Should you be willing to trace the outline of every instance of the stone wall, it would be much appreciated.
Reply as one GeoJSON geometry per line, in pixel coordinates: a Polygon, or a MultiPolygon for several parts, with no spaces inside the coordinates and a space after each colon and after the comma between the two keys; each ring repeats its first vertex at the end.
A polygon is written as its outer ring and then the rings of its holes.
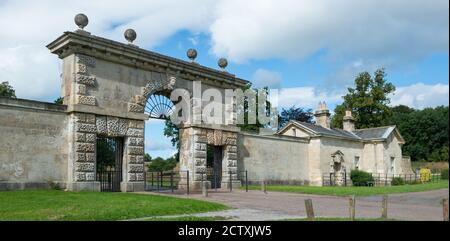
{"type": "Polygon", "coordinates": [[[58,184],[61,188],[65,188],[68,172],[67,163],[69,150],[67,144],[68,117],[65,111],[66,106],[27,100],[0,98],[0,190],[20,189],[29,188],[48,188],[50,183],[58,184]]]}
{"type": "Polygon", "coordinates": [[[211,129],[202,127],[188,126],[180,129],[180,137],[181,141],[180,154],[180,169],[181,181],[178,188],[182,189],[186,187],[187,178],[186,177],[187,171],[189,171],[189,184],[191,189],[196,190],[201,189],[202,174],[206,173],[207,163],[207,145],[219,146],[223,147],[222,172],[222,179],[221,188],[228,188],[230,183],[230,175],[231,173],[232,183],[231,181],[233,187],[239,187],[241,183],[238,179],[237,154],[237,133],[229,130],[211,129]]]}
{"type": "Polygon", "coordinates": [[[242,133],[238,137],[238,168],[239,172],[248,171],[248,178],[250,182],[258,182],[265,180],[269,183],[298,184],[305,184],[309,183],[308,161],[308,141],[302,138],[275,136],[266,136],[242,133]]]}
{"type": "Polygon", "coordinates": [[[122,176],[121,191],[139,191],[144,189],[144,170],[144,121],[138,120],[133,120],[115,117],[81,113],[72,113],[70,116],[70,122],[73,138],[69,144],[71,152],[69,164],[69,178],[68,190],[85,190],[100,191],[100,185],[96,180],[95,174],[96,172],[96,149],[95,145],[98,134],[105,137],[122,137],[124,140],[124,150],[122,160],[123,164],[122,169],[122,176]]]}

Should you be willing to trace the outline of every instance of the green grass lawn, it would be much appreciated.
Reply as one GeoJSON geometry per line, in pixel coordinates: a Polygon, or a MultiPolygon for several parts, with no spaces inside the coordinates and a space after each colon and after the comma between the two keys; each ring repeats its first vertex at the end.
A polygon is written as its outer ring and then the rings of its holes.
{"type": "Polygon", "coordinates": [[[125,193],[78,192],[68,192],[53,190],[28,190],[26,191],[6,191],[0,192],[0,220],[120,220],[155,216],[187,214],[214,211],[227,209],[225,205],[203,201],[180,198],[152,195],[125,193]]]}
{"type": "MultiPolygon", "coordinates": [[[[319,217],[315,218],[315,221],[351,221],[350,218],[336,217],[319,217]]],[[[393,219],[375,218],[357,218],[353,221],[397,221],[393,219]]],[[[293,219],[279,220],[282,221],[309,221],[305,218],[300,218],[302,219],[293,219]]]]}
{"type": "MultiPolygon", "coordinates": [[[[413,192],[417,192],[448,188],[449,184],[448,180],[442,180],[438,182],[410,185],[393,186],[379,187],[346,187],[327,186],[323,187],[313,186],[304,186],[282,185],[267,185],[267,191],[288,192],[298,193],[313,194],[322,195],[345,196],[353,195],[360,196],[368,196],[388,194],[399,193],[413,192]]],[[[248,189],[255,190],[261,190],[261,187],[258,185],[251,185],[248,189]]]]}
{"type": "Polygon", "coordinates": [[[182,217],[155,217],[146,219],[138,220],[141,221],[222,221],[230,219],[229,217],[215,216],[204,217],[190,216],[184,216],[182,217]]]}

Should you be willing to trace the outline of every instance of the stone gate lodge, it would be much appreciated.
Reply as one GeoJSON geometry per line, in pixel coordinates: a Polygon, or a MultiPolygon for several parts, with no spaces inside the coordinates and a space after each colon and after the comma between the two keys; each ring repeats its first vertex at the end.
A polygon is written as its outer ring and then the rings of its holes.
{"type": "MultiPolygon", "coordinates": [[[[203,66],[195,62],[196,51],[191,48],[188,52],[189,61],[185,61],[142,49],[133,44],[137,33],[130,28],[124,34],[127,42],[123,43],[96,36],[84,30],[88,23],[87,17],[81,13],[74,18],[79,30],[65,32],[46,47],[62,61],[62,80],[61,95],[64,99],[62,105],[23,99],[0,98],[0,190],[35,188],[48,188],[51,182],[69,190],[81,190],[102,191],[97,173],[103,168],[113,168],[118,181],[117,192],[142,191],[144,187],[144,142],[145,122],[150,118],[167,118],[167,108],[159,111],[154,107],[172,105],[168,99],[172,90],[183,89],[190,93],[190,110],[194,120],[200,118],[205,100],[192,95],[195,83],[201,80],[201,92],[215,88],[225,97],[225,89],[237,90],[245,87],[249,82],[225,71],[226,59],[219,59],[219,70],[203,66]],[[113,150],[114,155],[107,159],[103,153],[105,149],[113,150]],[[148,101],[155,97],[166,98],[165,102],[148,101]]],[[[246,170],[251,179],[283,184],[322,185],[324,176],[332,173],[336,183],[341,183],[343,174],[353,169],[386,174],[402,174],[411,172],[409,157],[403,157],[401,148],[405,141],[395,126],[366,129],[355,129],[351,112],[345,113],[343,130],[330,128],[330,114],[324,102],[315,112],[316,124],[291,121],[276,133],[264,134],[247,133],[240,130],[236,122],[236,103],[232,102],[223,108],[227,114],[223,124],[192,123],[188,121],[178,124],[180,144],[179,175],[190,175],[182,179],[194,189],[201,188],[202,173],[209,167],[206,161],[208,146],[212,146],[214,151],[213,169],[221,171],[221,188],[226,188],[230,185],[237,187],[241,185],[242,171],[246,170]]]]}

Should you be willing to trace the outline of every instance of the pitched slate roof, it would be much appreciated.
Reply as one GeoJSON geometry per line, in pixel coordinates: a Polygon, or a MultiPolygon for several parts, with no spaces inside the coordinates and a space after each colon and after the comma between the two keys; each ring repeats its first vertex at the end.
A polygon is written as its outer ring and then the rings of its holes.
{"type": "MultiPolygon", "coordinates": [[[[334,137],[338,137],[356,140],[370,140],[385,139],[389,137],[393,131],[396,131],[399,137],[401,142],[405,142],[396,128],[396,126],[388,126],[372,128],[362,129],[358,129],[353,132],[348,131],[340,129],[331,129],[325,128],[321,126],[309,123],[296,121],[291,119],[291,122],[303,128],[307,131],[315,135],[327,136],[334,137]]],[[[283,132],[285,128],[283,128],[277,132],[279,133],[283,132]]]]}
{"type": "Polygon", "coordinates": [[[362,129],[356,129],[354,133],[363,139],[384,139],[388,137],[392,132],[395,128],[395,126],[383,126],[385,127],[381,127],[362,129]]]}
{"type": "Polygon", "coordinates": [[[300,125],[318,135],[331,136],[347,138],[358,140],[362,139],[361,138],[351,132],[346,131],[341,129],[331,129],[325,128],[321,126],[309,123],[296,121],[292,121],[298,125],[300,125]]]}

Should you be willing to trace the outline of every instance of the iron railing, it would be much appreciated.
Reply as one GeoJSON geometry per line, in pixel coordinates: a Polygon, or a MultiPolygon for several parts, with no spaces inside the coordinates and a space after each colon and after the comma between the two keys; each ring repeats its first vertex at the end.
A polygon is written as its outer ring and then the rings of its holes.
{"type": "MultiPolygon", "coordinates": [[[[392,186],[394,179],[400,179],[405,184],[414,184],[426,182],[437,182],[441,180],[441,177],[439,173],[430,174],[429,176],[426,176],[418,174],[389,174],[375,173],[371,173],[372,177],[372,181],[361,183],[353,183],[348,175],[349,174],[345,175],[345,180],[343,184],[340,185],[347,186],[392,186]]],[[[322,178],[322,182],[323,186],[337,186],[335,174],[331,173],[329,174],[324,174],[322,178]]]]}

